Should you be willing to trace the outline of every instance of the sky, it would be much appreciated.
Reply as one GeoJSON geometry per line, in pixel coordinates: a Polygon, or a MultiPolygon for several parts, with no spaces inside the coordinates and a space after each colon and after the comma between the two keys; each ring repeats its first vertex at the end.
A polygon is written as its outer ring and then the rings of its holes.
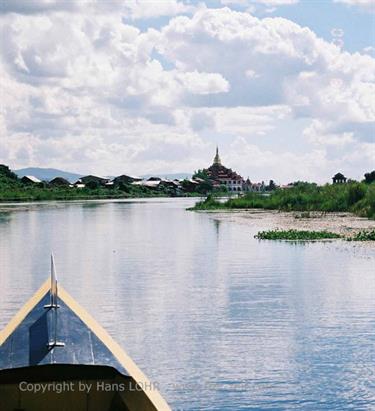
{"type": "Polygon", "coordinates": [[[255,182],[272,179],[281,184],[299,180],[325,183],[338,171],[353,179],[362,179],[364,173],[375,169],[375,3],[369,0],[217,0],[213,1],[143,0],[0,0],[0,161],[14,169],[26,167],[51,167],[84,174],[111,175],[129,174],[133,175],[189,172],[210,166],[218,144],[223,164],[255,182]]]}

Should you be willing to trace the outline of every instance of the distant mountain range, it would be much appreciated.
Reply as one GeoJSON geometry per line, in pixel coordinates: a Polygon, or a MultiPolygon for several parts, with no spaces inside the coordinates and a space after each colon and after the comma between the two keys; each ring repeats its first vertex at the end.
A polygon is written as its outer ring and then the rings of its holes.
{"type": "Polygon", "coordinates": [[[73,183],[83,176],[83,175],[75,173],[68,172],[57,169],[51,168],[45,168],[31,167],[15,170],[13,171],[20,177],[27,175],[31,175],[36,177],[41,180],[49,181],[56,177],[62,177],[69,181],[73,183]]]}
{"type": "Polygon", "coordinates": [[[162,174],[150,174],[142,175],[141,177],[145,179],[147,179],[150,177],[158,177],[171,180],[178,179],[192,178],[192,173],[172,173],[166,174],[160,173],[162,174]]]}
{"type": "MultiPolygon", "coordinates": [[[[74,173],[52,168],[28,167],[30,168],[26,168],[15,170],[13,171],[20,177],[27,175],[31,175],[36,177],[41,180],[49,181],[56,177],[62,177],[73,183],[84,175],[75,173],[74,173]]],[[[178,179],[191,178],[192,174],[186,173],[173,173],[171,174],[152,174],[142,175],[141,177],[145,179],[150,178],[148,177],[156,176],[167,179],[178,179]]]]}

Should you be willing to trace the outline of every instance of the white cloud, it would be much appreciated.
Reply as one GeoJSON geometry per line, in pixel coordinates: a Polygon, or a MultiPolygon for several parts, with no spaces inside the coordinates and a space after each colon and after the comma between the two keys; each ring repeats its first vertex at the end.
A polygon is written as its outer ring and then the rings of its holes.
{"type": "Polygon", "coordinates": [[[339,28],[332,28],[330,34],[331,32],[332,37],[339,38],[343,37],[344,35],[345,34],[343,29],[339,28]]]}
{"type": "Polygon", "coordinates": [[[276,11],[279,6],[288,6],[293,5],[299,3],[299,0],[221,0],[221,4],[225,6],[230,6],[228,7],[236,6],[247,13],[251,14],[255,14],[257,11],[261,10],[265,12],[270,14],[276,11]]]}
{"type": "Polygon", "coordinates": [[[130,14],[131,19],[145,19],[158,17],[163,16],[173,16],[179,14],[190,12],[194,10],[194,6],[189,6],[180,1],[172,0],[155,1],[153,0],[129,0],[124,2],[125,11],[130,14]]]}
{"type": "Polygon", "coordinates": [[[363,50],[363,53],[367,54],[372,55],[375,53],[375,47],[371,46],[367,46],[369,47],[365,47],[363,50]]]}
{"type": "Polygon", "coordinates": [[[254,2],[264,4],[270,6],[274,6],[289,5],[296,4],[300,1],[298,0],[254,0],[254,2]]]}
{"type": "Polygon", "coordinates": [[[276,130],[279,124],[285,119],[290,118],[291,111],[288,106],[267,106],[263,107],[218,107],[188,108],[186,107],[175,110],[173,114],[176,124],[183,129],[187,131],[192,130],[197,133],[202,132],[207,132],[222,136],[241,136],[255,140],[265,135],[272,130],[276,130]]]}
{"type": "Polygon", "coordinates": [[[192,72],[178,73],[177,77],[182,83],[187,90],[194,94],[201,94],[203,95],[228,92],[230,87],[228,83],[223,76],[217,73],[200,73],[196,71],[192,72]]]}
{"type": "Polygon", "coordinates": [[[274,6],[291,5],[299,3],[299,0],[221,0],[222,5],[235,5],[246,6],[250,6],[253,4],[261,4],[269,6],[274,6]]]}
{"type": "Polygon", "coordinates": [[[304,131],[303,134],[310,142],[319,146],[332,146],[341,147],[350,144],[355,143],[354,137],[352,132],[336,133],[330,133],[329,131],[330,125],[325,124],[318,120],[314,120],[304,131]]]}
{"type": "Polygon", "coordinates": [[[291,111],[288,106],[266,106],[264,107],[231,107],[209,108],[199,109],[199,112],[203,112],[212,119],[211,126],[213,130],[220,134],[255,137],[264,135],[268,132],[275,129],[278,121],[286,118],[290,115],[291,111]]]}
{"type": "Polygon", "coordinates": [[[254,70],[248,69],[250,70],[246,70],[245,73],[248,78],[255,78],[260,77],[260,74],[257,74],[254,70]]]}
{"type": "Polygon", "coordinates": [[[93,2],[89,14],[79,8],[83,4],[66,9],[58,2],[35,2],[28,4],[28,11],[16,12],[17,3],[4,2],[9,11],[1,16],[0,49],[0,65],[2,105],[0,115],[0,154],[13,166],[39,165],[61,167],[104,174],[179,171],[188,171],[205,166],[212,156],[213,141],[218,136],[224,140],[226,163],[246,175],[254,173],[259,180],[273,177],[282,161],[285,166],[279,174],[279,181],[301,178],[322,178],[345,160],[354,172],[370,164],[371,140],[375,118],[374,89],[375,60],[371,56],[344,52],[335,46],[320,39],[310,30],[283,18],[259,19],[246,13],[223,9],[197,8],[192,16],[176,16],[159,30],[151,29],[144,31],[123,22],[122,17],[140,18],[185,12],[180,3],[173,2],[158,11],[147,10],[148,15],[142,15],[139,2],[117,3],[118,8],[113,12],[102,3],[93,2]],[[284,128],[277,137],[278,129],[289,123],[291,128],[302,121],[308,126],[301,128],[300,141],[294,140],[284,128]],[[263,139],[271,140],[282,150],[261,148],[263,139]],[[306,149],[302,157],[294,148],[305,143],[306,149]],[[362,164],[358,159],[364,146],[367,151],[362,164]],[[104,13],[97,13],[100,6],[104,13]],[[313,171],[314,162],[319,166],[313,171]]]}
{"type": "Polygon", "coordinates": [[[321,175],[326,175],[331,176],[335,166],[327,157],[327,152],[323,149],[314,149],[307,153],[295,153],[285,150],[279,150],[261,149],[258,145],[247,142],[244,138],[238,137],[232,143],[230,147],[230,156],[228,156],[228,162],[238,165],[239,169],[245,174],[246,169],[250,171],[249,176],[252,181],[260,181],[264,180],[264,170],[268,169],[268,175],[278,183],[284,183],[301,180],[318,181],[323,182],[321,175]],[[251,169],[249,169],[249,162],[251,162],[251,169]]]}
{"type": "Polygon", "coordinates": [[[181,1],[173,0],[164,0],[160,1],[148,0],[119,0],[107,2],[100,0],[91,0],[87,1],[75,0],[62,1],[60,0],[2,0],[0,4],[0,13],[15,13],[28,15],[35,14],[41,14],[57,12],[70,12],[86,14],[111,14],[118,13],[134,20],[155,18],[163,16],[172,16],[184,13],[192,13],[196,8],[181,1]]]}
{"type": "Polygon", "coordinates": [[[374,12],[375,10],[375,5],[373,1],[374,0],[334,0],[335,3],[342,3],[351,6],[357,6],[366,10],[374,12]]]}
{"type": "Polygon", "coordinates": [[[294,110],[296,116],[327,118],[333,118],[338,122],[363,123],[375,121],[374,86],[375,74],[375,60],[369,56],[342,52],[335,46],[319,38],[310,30],[282,18],[269,18],[261,20],[247,14],[224,9],[219,10],[202,10],[196,13],[193,18],[177,17],[171,20],[168,26],[163,28],[163,38],[158,44],[159,52],[172,61],[182,70],[218,70],[231,85],[230,91],[219,100],[215,100],[215,104],[236,106],[240,105],[289,104],[294,110]]]}
{"type": "Polygon", "coordinates": [[[46,0],[2,0],[0,4],[0,13],[10,13],[31,14],[44,12],[61,11],[73,11],[78,9],[79,1],[71,0],[73,1],[46,0]]]}
{"type": "Polygon", "coordinates": [[[374,144],[363,143],[356,145],[351,145],[348,151],[339,150],[337,151],[329,146],[317,146],[308,151],[300,152],[293,152],[289,150],[282,150],[262,149],[258,145],[249,142],[243,138],[239,137],[234,139],[230,146],[229,152],[225,157],[225,161],[230,164],[235,164],[246,178],[248,174],[253,181],[259,181],[264,180],[265,175],[264,170],[268,170],[268,176],[270,176],[278,183],[285,183],[295,181],[315,181],[321,183],[328,181],[339,169],[351,178],[363,178],[363,174],[360,170],[371,170],[375,161],[375,150],[374,144]]]}

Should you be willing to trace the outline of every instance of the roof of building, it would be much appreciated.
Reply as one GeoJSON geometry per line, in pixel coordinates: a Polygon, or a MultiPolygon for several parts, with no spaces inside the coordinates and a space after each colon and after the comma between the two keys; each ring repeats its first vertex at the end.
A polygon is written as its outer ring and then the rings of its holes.
{"type": "Polygon", "coordinates": [[[134,176],[123,174],[114,178],[113,181],[127,180],[140,181],[142,180],[142,178],[137,176],[134,176]]]}
{"type": "Polygon", "coordinates": [[[147,187],[151,188],[155,188],[159,186],[161,182],[160,180],[153,180],[151,181],[136,181],[131,184],[134,185],[138,185],[147,187]]]}
{"type": "Polygon", "coordinates": [[[61,184],[70,185],[70,182],[66,179],[62,177],[56,177],[49,181],[50,184],[52,184],[56,183],[61,184]]]}
{"type": "Polygon", "coordinates": [[[105,181],[109,181],[110,179],[106,177],[99,176],[93,175],[87,175],[82,177],[77,181],[83,181],[89,179],[105,181]]]}
{"type": "Polygon", "coordinates": [[[216,163],[213,163],[209,168],[204,171],[206,171],[208,176],[212,179],[222,179],[241,180],[242,182],[243,178],[242,177],[231,169],[228,168],[220,164],[216,163]]]}
{"type": "Polygon", "coordinates": [[[219,153],[218,146],[216,149],[216,154],[214,158],[213,163],[209,168],[204,170],[207,174],[210,179],[213,180],[218,180],[219,182],[222,180],[228,180],[243,181],[243,179],[239,174],[228,168],[223,165],[220,158],[219,153]]]}
{"type": "Polygon", "coordinates": [[[341,173],[340,172],[336,173],[333,177],[333,179],[346,179],[346,177],[341,173]]]}
{"type": "Polygon", "coordinates": [[[31,175],[26,175],[23,177],[21,178],[26,178],[31,181],[35,183],[39,183],[42,181],[40,180],[36,177],[31,175]]]}
{"type": "Polygon", "coordinates": [[[219,154],[218,145],[216,148],[216,154],[214,158],[213,164],[220,165],[221,165],[221,160],[219,154]]]}

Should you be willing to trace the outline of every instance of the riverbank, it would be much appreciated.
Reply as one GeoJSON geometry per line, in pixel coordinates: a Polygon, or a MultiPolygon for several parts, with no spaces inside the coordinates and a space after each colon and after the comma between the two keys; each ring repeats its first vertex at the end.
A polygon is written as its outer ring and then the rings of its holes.
{"type": "MultiPolygon", "coordinates": [[[[337,213],[333,212],[329,213],[315,212],[306,213],[302,212],[287,212],[271,210],[248,209],[246,210],[208,211],[209,214],[220,221],[234,222],[246,225],[250,228],[260,226],[265,230],[295,230],[318,231],[326,231],[335,233],[346,238],[350,238],[358,233],[375,229],[375,221],[366,218],[362,218],[350,213],[337,213]]],[[[375,241],[369,241],[368,243],[375,248],[375,241]]]]}
{"type": "Polygon", "coordinates": [[[26,202],[53,201],[105,200],[116,199],[158,198],[191,197],[196,197],[201,198],[201,194],[197,193],[185,193],[177,194],[165,189],[150,189],[145,187],[133,186],[129,186],[126,191],[116,188],[100,188],[96,189],[82,188],[52,188],[30,187],[23,187],[15,189],[0,190],[0,204],[3,203],[13,202],[17,203],[26,202]]]}
{"type": "Polygon", "coordinates": [[[67,180],[61,179],[53,182],[38,182],[31,179],[25,180],[21,179],[6,166],[0,164],[0,203],[5,202],[53,201],[90,200],[115,199],[149,198],[162,197],[179,197],[200,196],[200,194],[190,187],[190,189],[186,188],[183,183],[179,184],[171,181],[148,181],[144,184],[134,184],[129,181],[122,182],[114,181],[110,183],[98,182],[99,177],[91,176],[86,176],[93,179],[81,184],[76,185],[70,184],[67,180]]]}
{"type": "Polygon", "coordinates": [[[198,202],[191,210],[226,210],[249,209],[258,209],[288,211],[297,211],[309,213],[317,211],[322,212],[348,212],[353,213],[361,217],[366,217],[370,219],[375,219],[375,183],[370,184],[355,182],[351,182],[344,184],[327,184],[320,186],[314,183],[295,183],[295,185],[286,189],[277,189],[268,194],[251,192],[236,198],[231,198],[225,201],[220,201],[217,197],[210,195],[203,201],[198,202]]]}

